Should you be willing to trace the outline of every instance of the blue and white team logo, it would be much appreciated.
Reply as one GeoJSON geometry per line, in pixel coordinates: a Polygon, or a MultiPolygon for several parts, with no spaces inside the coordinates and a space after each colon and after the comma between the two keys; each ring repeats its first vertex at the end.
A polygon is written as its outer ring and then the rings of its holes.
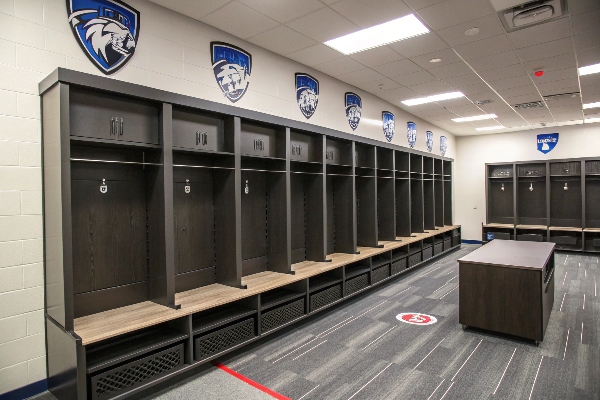
{"type": "Polygon", "coordinates": [[[407,137],[410,148],[414,148],[417,138],[417,128],[415,123],[413,122],[407,122],[407,137]]]}
{"type": "Polygon", "coordinates": [[[433,132],[431,131],[426,131],[426,145],[428,152],[431,152],[433,148],[433,132]]]}
{"type": "Polygon", "coordinates": [[[226,43],[218,42],[211,42],[211,56],[213,71],[217,82],[223,93],[233,104],[243,97],[248,87],[252,64],[252,56],[241,48],[226,43]]]}
{"type": "Polygon", "coordinates": [[[537,149],[541,152],[546,154],[553,150],[557,144],[559,137],[559,133],[553,133],[549,134],[541,134],[537,135],[537,149]]]}
{"type": "Polygon", "coordinates": [[[75,37],[80,46],[91,62],[106,75],[111,75],[124,66],[132,57],[135,51],[140,29],[140,13],[129,5],[117,0],[67,0],[67,11],[69,15],[68,22],[75,37]]]}
{"type": "Polygon", "coordinates": [[[447,139],[445,136],[441,136],[440,139],[440,152],[442,156],[444,156],[447,150],[447,139]]]}
{"type": "Polygon", "coordinates": [[[361,118],[362,108],[362,102],[361,98],[357,94],[350,92],[345,92],[345,106],[346,116],[348,120],[350,126],[354,131],[358,126],[361,118]]]}
{"type": "Polygon", "coordinates": [[[299,107],[303,115],[308,119],[315,113],[318,104],[319,88],[319,81],[307,74],[299,73],[295,73],[296,87],[296,96],[299,107]]]}
{"type": "Polygon", "coordinates": [[[391,142],[393,138],[395,129],[395,118],[393,113],[387,111],[383,111],[382,114],[383,129],[384,135],[387,141],[391,142]]]}

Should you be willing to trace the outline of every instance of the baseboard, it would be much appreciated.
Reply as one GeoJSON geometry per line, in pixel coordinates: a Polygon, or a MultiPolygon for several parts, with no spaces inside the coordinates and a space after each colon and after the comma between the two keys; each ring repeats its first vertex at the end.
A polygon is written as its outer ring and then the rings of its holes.
{"type": "Polygon", "coordinates": [[[464,239],[460,242],[467,244],[481,244],[484,242],[477,240],[468,240],[464,239]]]}
{"type": "Polygon", "coordinates": [[[20,388],[0,395],[0,400],[20,400],[32,397],[48,390],[48,385],[46,379],[30,384],[20,388]]]}

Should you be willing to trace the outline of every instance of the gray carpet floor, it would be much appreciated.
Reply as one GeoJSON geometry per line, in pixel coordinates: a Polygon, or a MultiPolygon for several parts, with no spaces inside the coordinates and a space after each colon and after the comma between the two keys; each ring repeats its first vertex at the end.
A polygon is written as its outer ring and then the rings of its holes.
{"type": "MultiPolygon", "coordinates": [[[[599,257],[569,253],[556,254],[555,302],[544,340],[538,347],[530,341],[472,329],[463,330],[458,322],[458,259],[478,247],[474,245],[463,245],[461,249],[435,262],[330,309],[315,317],[268,337],[219,360],[228,367],[281,394],[296,400],[321,399],[414,399],[432,400],[453,399],[600,399],[600,302],[597,296],[600,274],[599,257]],[[418,312],[436,316],[437,324],[418,326],[398,322],[396,315],[403,312],[418,312]]],[[[209,368],[190,379],[154,395],[151,399],[257,399],[270,397],[232,377],[214,373],[217,369],[209,368]]]]}

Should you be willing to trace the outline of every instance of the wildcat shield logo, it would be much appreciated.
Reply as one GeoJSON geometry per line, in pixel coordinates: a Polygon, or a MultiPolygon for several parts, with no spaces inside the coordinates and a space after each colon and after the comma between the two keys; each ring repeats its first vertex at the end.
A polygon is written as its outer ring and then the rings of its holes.
{"type": "Polygon", "coordinates": [[[318,102],[319,90],[319,81],[307,74],[297,73],[295,74],[296,82],[296,94],[299,107],[303,115],[308,119],[315,113],[318,102]]]}
{"type": "Polygon", "coordinates": [[[440,152],[442,156],[444,156],[447,150],[447,139],[445,136],[441,136],[440,139],[440,152]]]}
{"type": "Polygon", "coordinates": [[[251,73],[252,61],[251,55],[242,49],[229,44],[218,42],[211,42],[211,54],[213,70],[216,80],[223,93],[233,104],[243,97],[248,87],[251,73]]]}
{"type": "Polygon", "coordinates": [[[415,123],[413,122],[407,122],[407,137],[410,148],[414,148],[415,144],[416,144],[417,134],[417,128],[415,123]]]}
{"type": "Polygon", "coordinates": [[[135,51],[140,29],[140,13],[129,5],[117,0],[67,0],[67,9],[69,16],[68,20],[72,31],[82,49],[89,59],[106,75],[111,75],[124,66],[132,57],[135,51]]]}
{"type": "Polygon", "coordinates": [[[546,154],[553,150],[556,146],[558,142],[559,137],[559,133],[552,133],[550,134],[541,134],[537,135],[537,149],[542,153],[546,154]]]}
{"type": "Polygon", "coordinates": [[[346,114],[350,126],[354,131],[358,126],[360,121],[362,109],[362,101],[360,97],[356,94],[348,91],[345,95],[345,106],[346,114]]]}
{"type": "Polygon", "coordinates": [[[432,131],[426,131],[426,143],[427,149],[430,153],[432,151],[433,147],[433,135],[432,131]]]}
{"type": "Polygon", "coordinates": [[[383,111],[382,114],[382,118],[384,135],[387,141],[391,142],[393,138],[395,129],[395,118],[393,113],[387,111],[383,111]]]}

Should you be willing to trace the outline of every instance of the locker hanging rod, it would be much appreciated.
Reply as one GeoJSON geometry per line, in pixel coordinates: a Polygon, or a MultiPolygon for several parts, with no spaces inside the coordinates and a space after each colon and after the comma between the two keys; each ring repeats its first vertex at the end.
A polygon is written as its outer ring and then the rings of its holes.
{"type": "Polygon", "coordinates": [[[300,174],[310,174],[319,175],[323,175],[323,173],[321,172],[311,172],[295,171],[290,171],[291,173],[300,174]]]}
{"type": "Polygon", "coordinates": [[[123,164],[142,165],[152,165],[161,166],[164,164],[158,163],[140,162],[128,161],[108,160],[88,159],[70,158],[70,161],[81,162],[107,163],[123,164]]]}
{"type": "Polygon", "coordinates": [[[247,171],[262,172],[266,172],[281,173],[285,173],[286,171],[268,170],[253,169],[247,168],[242,168],[239,170],[243,171],[247,171]]]}
{"type": "Polygon", "coordinates": [[[174,164],[173,167],[193,168],[215,169],[220,169],[233,170],[236,168],[230,167],[224,167],[208,166],[194,165],[178,164],[174,164]]]}

